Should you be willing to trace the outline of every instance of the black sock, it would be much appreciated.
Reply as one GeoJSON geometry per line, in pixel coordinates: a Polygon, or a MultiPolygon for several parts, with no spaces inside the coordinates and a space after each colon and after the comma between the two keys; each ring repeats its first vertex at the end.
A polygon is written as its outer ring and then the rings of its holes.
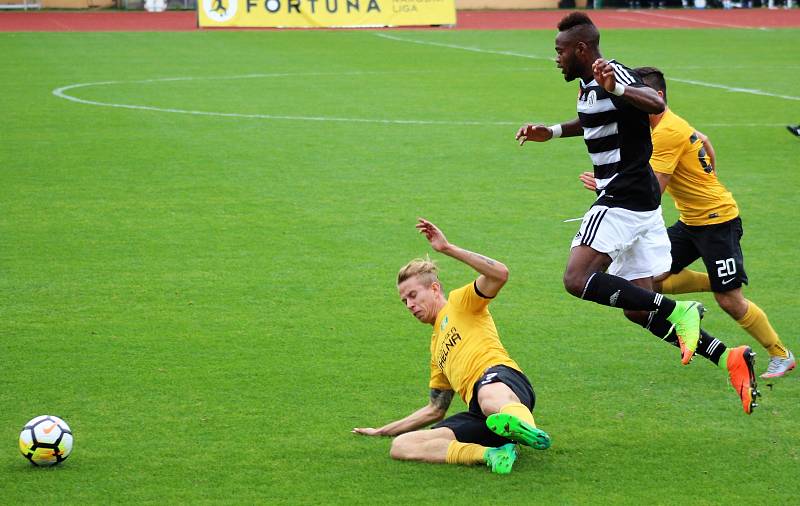
{"type": "Polygon", "coordinates": [[[660,294],[639,287],[620,277],[601,272],[592,274],[586,284],[581,298],[595,302],[602,305],[622,308],[627,310],[642,311],[658,311],[666,316],[670,315],[675,307],[675,302],[660,294]]]}
{"type": "MultiPolygon", "coordinates": [[[[726,349],[726,345],[702,329],[700,329],[700,337],[695,353],[710,360],[715,364],[719,365],[719,360],[726,349]]],[[[658,312],[651,312],[648,322],[644,327],[658,337],[674,346],[679,347],[677,334],[671,324],[658,312]]]]}
{"type": "Polygon", "coordinates": [[[695,353],[708,359],[718,365],[721,357],[727,348],[725,344],[701,329],[697,349],[695,353]]]}

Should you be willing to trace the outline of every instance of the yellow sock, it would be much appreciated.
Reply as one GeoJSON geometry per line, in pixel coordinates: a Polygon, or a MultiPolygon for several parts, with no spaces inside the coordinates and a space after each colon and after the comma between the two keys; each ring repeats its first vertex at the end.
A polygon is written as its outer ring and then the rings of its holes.
{"type": "Polygon", "coordinates": [[[484,454],[488,448],[477,444],[469,443],[463,443],[453,440],[449,445],[447,450],[446,463],[451,464],[459,464],[470,465],[484,462],[484,454]]]}
{"type": "Polygon", "coordinates": [[[787,350],[769,322],[766,314],[755,304],[748,300],[748,308],[745,315],[736,322],[760,343],[768,352],[772,356],[778,356],[784,358],[788,356],[787,350]]]}
{"type": "Polygon", "coordinates": [[[509,403],[501,408],[499,412],[506,414],[513,415],[529,424],[535,428],[536,426],[533,415],[529,409],[524,405],[520,403],[509,403]]]}
{"type": "Polygon", "coordinates": [[[679,273],[671,275],[662,281],[662,287],[661,292],[664,294],[679,294],[688,293],[707,292],[711,291],[709,278],[707,274],[686,269],[682,269],[679,273]]]}

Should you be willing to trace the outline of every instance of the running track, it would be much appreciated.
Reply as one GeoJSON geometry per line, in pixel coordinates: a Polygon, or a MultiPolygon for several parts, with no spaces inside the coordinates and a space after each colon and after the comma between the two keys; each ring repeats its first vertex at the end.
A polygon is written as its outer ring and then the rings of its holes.
{"type": "MultiPolygon", "coordinates": [[[[172,11],[161,13],[149,13],[142,11],[131,11],[25,12],[0,12],[0,32],[74,31],[79,32],[96,31],[197,31],[195,11],[172,11]]],[[[609,10],[587,11],[599,28],[639,28],[643,29],[688,28],[747,28],[762,29],[786,27],[800,27],[800,9],[782,10],[760,9],[723,10],[653,10],[649,9],[633,10],[609,10]]],[[[457,18],[457,29],[553,29],[567,11],[459,11],[457,18]]]]}

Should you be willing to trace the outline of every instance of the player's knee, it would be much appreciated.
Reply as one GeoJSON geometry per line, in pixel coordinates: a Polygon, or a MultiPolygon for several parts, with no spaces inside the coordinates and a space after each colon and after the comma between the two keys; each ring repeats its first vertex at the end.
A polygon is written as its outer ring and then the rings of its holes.
{"type": "Polygon", "coordinates": [[[407,433],[398,436],[393,440],[390,449],[390,458],[398,460],[408,460],[412,458],[413,441],[410,440],[414,439],[407,433]]]}
{"type": "Polygon", "coordinates": [[[564,273],[563,282],[567,292],[576,297],[581,297],[586,283],[587,277],[581,274],[568,271],[564,273]]]}
{"type": "Polygon", "coordinates": [[[741,292],[725,292],[721,293],[715,293],[715,298],[719,306],[728,314],[736,320],[741,319],[747,311],[748,306],[746,300],[741,294],[741,292]]]}

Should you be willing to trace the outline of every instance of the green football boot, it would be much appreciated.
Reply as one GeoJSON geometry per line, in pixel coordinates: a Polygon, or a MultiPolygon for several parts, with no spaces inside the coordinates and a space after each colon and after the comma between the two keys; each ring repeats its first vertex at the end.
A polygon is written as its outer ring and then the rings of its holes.
{"type": "Polygon", "coordinates": [[[549,435],[544,431],[532,426],[524,421],[513,415],[501,413],[497,413],[487,417],[486,424],[491,431],[500,436],[536,449],[543,450],[551,447],[551,440],[549,435]]]}
{"type": "Polygon", "coordinates": [[[507,444],[496,448],[488,448],[484,454],[484,458],[486,462],[487,467],[489,467],[493,473],[502,474],[509,474],[517,457],[516,445],[512,443],[507,444]]]}
{"type": "Polygon", "coordinates": [[[705,312],[705,308],[700,302],[690,301],[676,301],[676,307],[667,319],[674,327],[677,334],[681,352],[681,361],[683,365],[688,365],[696,351],[700,335],[700,322],[705,312]]]}

